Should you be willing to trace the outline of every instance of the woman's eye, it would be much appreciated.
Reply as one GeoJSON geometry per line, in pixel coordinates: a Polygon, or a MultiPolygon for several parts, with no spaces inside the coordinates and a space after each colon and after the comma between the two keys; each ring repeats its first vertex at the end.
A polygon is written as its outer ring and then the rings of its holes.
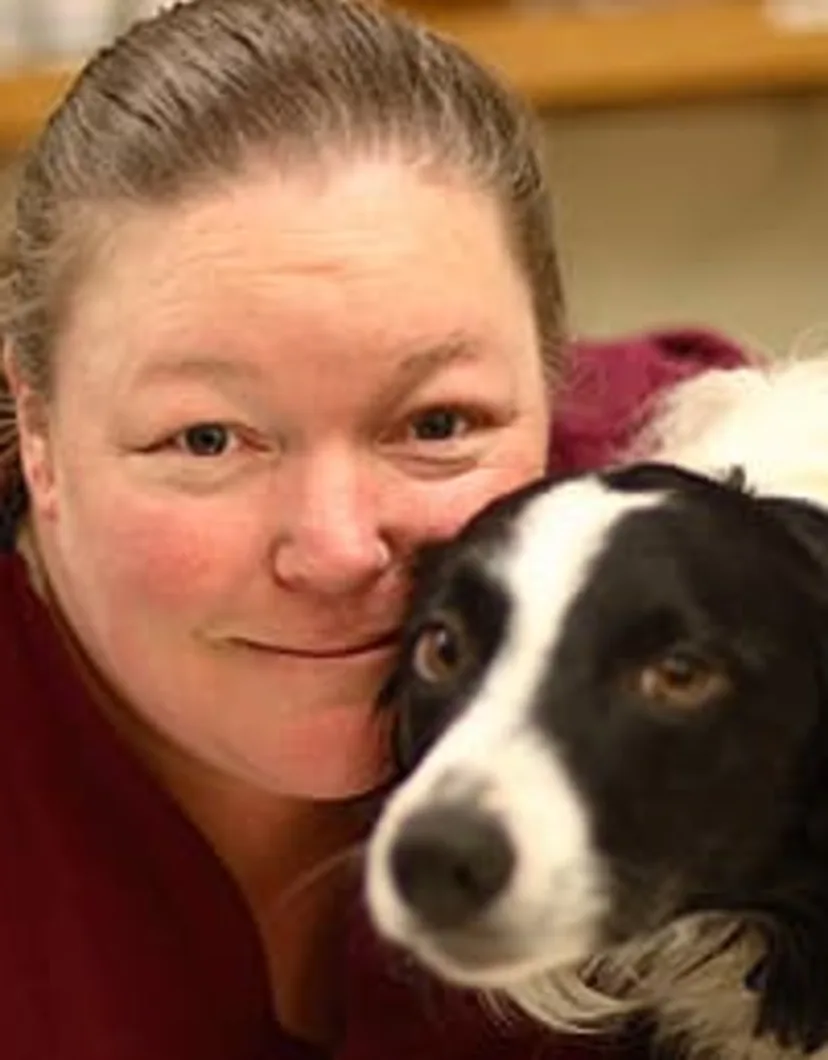
{"type": "Polygon", "coordinates": [[[417,416],[412,420],[411,427],[412,434],[419,441],[445,441],[465,432],[469,425],[469,417],[457,409],[447,408],[433,408],[417,416]]]}
{"type": "Polygon", "coordinates": [[[235,437],[231,429],[221,423],[199,423],[189,427],[175,435],[174,442],[176,448],[188,454],[200,457],[214,457],[223,455],[234,443],[235,437]]]}

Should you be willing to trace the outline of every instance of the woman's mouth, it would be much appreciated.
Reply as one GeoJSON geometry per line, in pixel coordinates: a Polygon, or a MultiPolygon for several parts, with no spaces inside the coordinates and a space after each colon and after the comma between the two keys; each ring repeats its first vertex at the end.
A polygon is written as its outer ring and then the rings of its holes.
{"type": "Polygon", "coordinates": [[[233,643],[256,652],[293,658],[320,661],[342,659],[387,649],[394,646],[399,641],[399,630],[394,630],[357,642],[348,644],[314,647],[300,647],[234,637],[233,643]]]}

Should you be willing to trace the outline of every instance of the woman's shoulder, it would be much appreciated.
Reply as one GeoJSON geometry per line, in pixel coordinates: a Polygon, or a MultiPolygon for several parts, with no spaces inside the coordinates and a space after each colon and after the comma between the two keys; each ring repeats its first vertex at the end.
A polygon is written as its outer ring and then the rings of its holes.
{"type": "Polygon", "coordinates": [[[727,337],[697,327],[645,333],[611,340],[574,342],[570,359],[570,368],[554,407],[554,424],[550,438],[549,471],[577,471],[604,465],[617,457],[643,422],[655,397],[668,387],[706,369],[738,367],[746,362],[747,354],[727,337]]]}

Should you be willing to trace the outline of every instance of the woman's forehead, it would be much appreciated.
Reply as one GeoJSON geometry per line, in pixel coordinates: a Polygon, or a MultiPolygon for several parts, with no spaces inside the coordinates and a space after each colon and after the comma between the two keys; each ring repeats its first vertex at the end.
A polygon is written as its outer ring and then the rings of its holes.
{"type": "Polygon", "coordinates": [[[418,255],[426,246],[450,255],[459,255],[471,241],[497,258],[509,252],[495,198],[456,175],[422,171],[398,161],[352,162],[335,169],[304,168],[286,175],[275,169],[257,169],[208,190],[162,205],[137,204],[115,218],[109,256],[114,259],[140,255],[145,269],[152,266],[169,275],[172,262],[193,272],[209,270],[234,256],[259,254],[266,258],[269,270],[324,272],[336,269],[343,261],[352,265],[362,252],[369,262],[383,255],[418,255]]]}
{"type": "Polygon", "coordinates": [[[75,299],[73,324],[83,347],[94,346],[96,335],[111,353],[113,345],[192,357],[244,343],[248,338],[271,349],[280,343],[295,347],[346,345],[355,340],[380,348],[399,347],[404,354],[435,348],[529,342],[534,331],[530,293],[509,252],[493,202],[468,186],[425,182],[405,167],[387,165],[345,172],[324,182],[271,175],[183,205],[180,210],[135,209],[113,234],[107,250],[75,299]]]}

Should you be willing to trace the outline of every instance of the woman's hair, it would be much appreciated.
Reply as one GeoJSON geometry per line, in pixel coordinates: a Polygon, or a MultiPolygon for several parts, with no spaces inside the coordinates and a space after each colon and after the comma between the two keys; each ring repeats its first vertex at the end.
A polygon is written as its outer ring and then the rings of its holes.
{"type": "MultiPolygon", "coordinates": [[[[527,112],[503,87],[460,48],[392,11],[355,0],[190,0],[137,25],[90,61],[34,144],[22,166],[7,246],[0,248],[0,328],[18,373],[35,391],[49,398],[54,347],[69,305],[103,237],[117,231],[119,211],[174,202],[242,175],[259,160],[287,171],[303,164],[335,162],[355,155],[396,153],[413,166],[426,166],[461,176],[496,199],[515,258],[531,289],[544,365],[553,372],[558,366],[562,345],[562,297],[548,196],[527,112]]],[[[16,428],[0,423],[0,483],[20,482],[16,428]]]]}

